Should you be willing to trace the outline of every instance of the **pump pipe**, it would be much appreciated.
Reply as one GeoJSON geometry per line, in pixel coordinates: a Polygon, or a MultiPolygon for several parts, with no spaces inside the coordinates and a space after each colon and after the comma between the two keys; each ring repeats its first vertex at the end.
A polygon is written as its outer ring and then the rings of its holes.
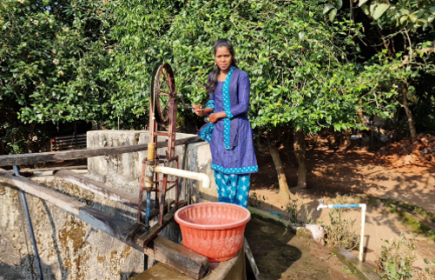
{"type": "Polygon", "coordinates": [[[153,167],[149,167],[151,168],[153,172],[165,174],[184,178],[192,179],[201,182],[203,188],[210,188],[210,180],[208,175],[204,173],[193,172],[179,169],[161,166],[157,166],[153,167]]]}
{"type": "Polygon", "coordinates": [[[324,208],[334,209],[343,208],[360,208],[362,209],[361,216],[361,233],[360,242],[359,255],[359,259],[362,263],[363,259],[363,244],[364,236],[365,216],[366,208],[367,208],[366,204],[352,204],[338,205],[328,204],[324,205],[323,203],[323,199],[319,199],[319,206],[317,207],[317,211],[324,208]]]}
{"type": "MultiPolygon", "coordinates": [[[[36,261],[40,278],[40,280],[43,280],[43,276],[40,261],[35,238],[33,229],[29,212],[27,202],[24,191],[20,189],[20,194],[28,225],[29,229],[30,236],[32,240],[35,256],[36,261]]],[[[17,166],[13,166],[13,168],[15,176],[19,176],[19,172],[17,166]]]]}

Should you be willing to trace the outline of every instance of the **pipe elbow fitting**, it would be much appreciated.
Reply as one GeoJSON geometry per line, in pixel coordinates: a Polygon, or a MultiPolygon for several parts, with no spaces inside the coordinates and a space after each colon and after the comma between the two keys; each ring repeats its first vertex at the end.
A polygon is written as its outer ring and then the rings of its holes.
{"type": "Polygon", "coordinates": [[[201,187],[204,188],[205,188],[209,189],[211,184],[210,181],[210,179],[208,175],[204,173],[200,173],[200,175],[198,176],[200,180],[199,180],[201,183],[201,187]]]}

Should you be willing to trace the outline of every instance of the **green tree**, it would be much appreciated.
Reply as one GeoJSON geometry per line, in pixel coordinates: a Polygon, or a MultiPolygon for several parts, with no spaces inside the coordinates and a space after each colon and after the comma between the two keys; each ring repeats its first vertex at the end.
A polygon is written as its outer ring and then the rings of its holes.
{"type": "Polygon", "coordinates": [[[424,113],[426,122],[426,116],[428,112],[432,112],[435,104],[435,96],[432,88],[425,92],[417,92],[416,87],[422,83],[434,85],[427,78],[435,73],[434,55],[435,51],[433,26],[435,17],[435,2],[426,0],[403,0],[399,1],[367,0],[359,0],[355,6],[344,6],[341,0],[332,0],[326,2],[323,13],[329,15],[329,21],[340,21],[348,17],[353,21],[363,23],[366,30],[360,38],[360,43],[365,45],[368,53],[372,53],[374,57],[366,56],[368,70],[366,74],[373,77],[368,79],[371,83],[373,91],[379,94],[392,91],[396,93],[393,98],[403,109],[406,115],[411,139],[415,142],[417,133],[413,114],[411,110],[410,99],[416,105],[421,104],[429,111],[424,113]],[[336,18],[337,12],[342,8],[342,13],[336,18]],[[427,103],[431,104],[428,109],[427,103]],[[381,73],[386,75],[379,75],[381,73]]]}
{"type": "Polygon", "coordinates": [[[110,1],[105,7],[108,15],[103,23],[110,31],[107,38],[110,43],[110,63],[105,70],[100,72],[100,78],[106,82],[105,88],[111,92],[111,97],[107,104],[112,110],[110,118],[120,117],[123,122],[129,123],[131,127],[142,128],[146,125],[148,116],[150,84],[152,71],[157,64],[167,60],[173,54],[165,37],[175,16],[183,4],[181,0],[150,0],[144,1],[140,0],[126,1],[110,1]]]}
{"type": "MultiPolygon", "coordinates": [[[[94,1],[84,1],[23,0],[17,1],[5,0],[0,2],[0,25],[1,29],[0,44],[0,113],[5,117],[0,120],[0,130],[8,145],[15,145],[9,128],[35,127],[37,123],[56,122],[70,122],[78,120],[101,120],[111,112],[104,101],[111,96],[105,89],[104,81],[99,77],[99,70],[108,63],[110,57],[105,39],[105,30],[102,24],[102,20],[105,16],[102,8],[103,3],[94,1]]],[[[29,136],[33,133],[31,128],[29,136]]]]}
{"type": "MultiPolygon", "coordinates": [[[[357,112],[390,116],[399,102],[407,111],[409,95],[414,95],[417,79],[433,70],[432,47],[419,30],[431,28],[433,11],[427,1],[420,1],[418,7],[408,1],[400,1],[385,8],[386,1],[358,1],[361,8],[335,0],[320,6],[318,1],[230,0],[215,1],[189,0],[105,1],[99,2],[84,0],[73,2],[43,0],[4,0],[0,6],[0,25],[2,29],[0,40],[0,114],[5,116],[0,122],[0,134],[5,135],[18,135],[12,129],[26,123],[34,127],[36,123],[87,120],[105,121],[112,126],[119,120],[123,128],[142,128],[146,124],[150,75],[154,66],[164,61],[170,62],[175,70],[177,91],[194,103],[207,100],[204,85],[214,63],[210,48],[218,38],[230,38],[236,47],[238,66],[251,76],[251,105],[249,115],[258,143],[270,153],[275,163],[281,194],[286,197],[290,194],[278,148],[282,145],[293,145],[298,163],[298,187],[306,187],[305,136],[329,128],[339,131],[363,127],[357,112]],[[366,41],[383,47],[369,54],[364,53],[366,41]],[[371,3],[376,3],[367,15],[355,13],[371,3]],[[289,132],[293,133],[293,143],[287,141],[289,132]],[[404,37],[400,44],[392,43],[399,37],[404,37]],[[396,21],[399,3],[401,16],[396,21]],[[408,15],[404,9],[409,6],[408,15]]],[[[181,112],[182,117],[193,119],[192,112],[181,112]]]]}
{"type": "Polygon", "coordinates": [[[0,121],[0,137],[7,145],[0,145],[8,151],[25,152],[30,139],[41,139],[46,132],[43,125],[48,122],[65,123],[81,120],[94,120],[110,128],[119,123],[121,128],[130,128],[143,129],[147,122],[147,116],[149,84],[153,67],[164,60],[168,45],[161,38],[168,31],[174,15],[183,3],[179,1],[105,1],[74,0],[70,1],[34,0],[5,0],[0,3],[0,24],[2,32],[0,38],[0,113],[2,117],[0,121]],[[33,133],[40,133],[35,138],[33,133]]]}
{"type": "Polygon", "coordinates": [[[173,63],[176,70],[178,91],[193,101],[207,98],[203,85],[214,64],[211,54],[211,46],[217,38],[229,38],[235,43],[239,67],[250,75],[251,85],[251,105],[249,114],[258,142],[267,144],[277,169],[281,195],[286,196],[290,194],[277,147],[280,142],[274,141],[293,127],[295,138],[294,148],[299,165],[299,187],[306,187],[306,177],[304,136],[308,133],[315,133],[324,128],[332,127],[337,131],[361,126],[355,110],[365,106],[372,111],[387,112],[392,108],[380,98],[373,95],[358,76],[360,71],[354,61],[356,57],[348,54],[352,51],[357,52],[354,40],[360,30],[349,21],[336,26],[327,24],[323,20],[320,6],[314,1],[294,1],[290,2],[274,1],[189,1],[174,17],[162,42],[166,42],[168,53],[165,58],[173,63]],[[376,101],[379,107],[371,107],[367,104],[376,101]]]}

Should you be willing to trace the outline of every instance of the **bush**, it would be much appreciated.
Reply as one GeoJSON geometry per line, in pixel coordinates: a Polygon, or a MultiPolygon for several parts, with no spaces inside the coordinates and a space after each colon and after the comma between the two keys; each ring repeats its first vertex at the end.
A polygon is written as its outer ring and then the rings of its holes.
{"type": "Polygon", "coordinates": [[[411,279],[413,276],[413,270],[411,266],[416,259],[416,257],[414,253],[415,249],[413,242],[409,240],[402,234],[400,239],[385,240],[387,245],[382,246],[381,256],[378,262],[378,264],[380,271],[380,275],[383,279],[394,280],[411,279]]]}
{"type": "MultiPolygon", "coordinates": [[[[351,249],[355,248],[359,241],[359,237],[355,231],[355,225],[356,219],[345,218],[344,213],[348,210],[343,208],[333,209],[329,212],[330,224],[325,226],[327,233],[327,242],[331,245],[342,247],[346,249],[351,249]]],[[[337,197],[331,200],[331,204],[346,204],[346,196],[337,195],[337,197]]]]}

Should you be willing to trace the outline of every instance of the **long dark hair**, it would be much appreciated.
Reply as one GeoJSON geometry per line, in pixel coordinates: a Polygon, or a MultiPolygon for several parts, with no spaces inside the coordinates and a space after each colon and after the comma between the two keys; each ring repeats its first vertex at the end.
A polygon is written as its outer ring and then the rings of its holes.
{"type": "MultiPolygon", "coordinates": [[[[230,41],[231,40],[225,39],[219,39],[214,43],[213,50],[213,55],[217,54],[216,53],[217,48],[222,47],[226,47],[229,51],[232,57],[231,66],[237,67],[236,66],[235,52],[233,46],[230,41]]],[[[213,94],[217,86],[218,78],[218,77],[220,73],[220,68],[216,65],[215,65],[212,71],[206,84],[206,92],[209,94],[213,94]]]]}

